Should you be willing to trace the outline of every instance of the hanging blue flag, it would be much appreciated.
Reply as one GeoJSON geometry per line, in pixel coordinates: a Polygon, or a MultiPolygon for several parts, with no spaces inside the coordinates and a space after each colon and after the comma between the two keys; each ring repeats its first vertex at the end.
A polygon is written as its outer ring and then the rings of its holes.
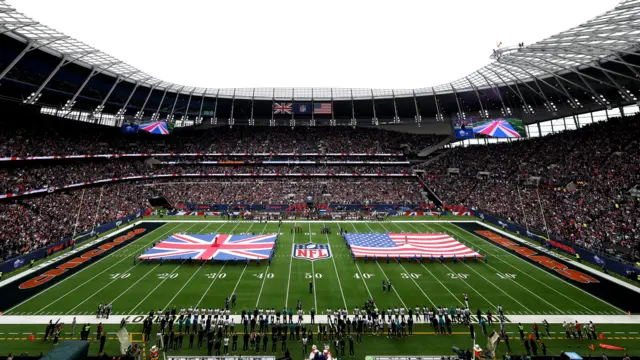
{"type": "Polygon", "coordinates": [[[127,133],[134,134],[138,132],[139,128],[137,124],[126,124],[122,126],[121,131],[123,133],[127,133]]]}

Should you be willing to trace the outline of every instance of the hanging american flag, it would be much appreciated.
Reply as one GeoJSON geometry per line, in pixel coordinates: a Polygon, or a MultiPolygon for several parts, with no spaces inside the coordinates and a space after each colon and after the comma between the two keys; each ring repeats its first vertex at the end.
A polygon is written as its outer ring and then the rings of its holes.
{"type": "Polygon", "coordinates": [[[186,259],[205,260],[227,260],[268,259],[275,245],[276,238],[276,234],[253,235],[207,234],[174,234],[156,245],[140,256],[140,259],[149,259],[182,260],[186,259]]]}
{"type": "Polygon", "coordinates": [[[292,114],[292,103],[274,103],[273,108],[273,113],[276,114],[292,114]]]}
{"type": "Polygon", "coordinates": [[[329,114],[329,116],[332,112],[332,104],[330,103],[314,103],[313,109],[313,113],[316,114],[329,114]]]}
{"type": "Polygon", "coordinates": [[[380,257],[390,256],[395,258],[399,256],[403,258],[418,256],[429,257],[431,256],[439,258],[441,255],[445,258],[468,256],[466,257],[480,256],[480,254],[462,244],[447,234],[435,233],[361,233],[359,234],[346,234],[345,238],[355,257],[373,256],[380,257]]]}

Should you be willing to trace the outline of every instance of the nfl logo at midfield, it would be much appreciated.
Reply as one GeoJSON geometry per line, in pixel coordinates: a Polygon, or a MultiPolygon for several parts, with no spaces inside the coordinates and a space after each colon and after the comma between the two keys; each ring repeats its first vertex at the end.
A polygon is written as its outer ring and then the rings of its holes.
{"type": "Polygon", "coordinates": [[[292,256],[295,258],[308,260],[313,261],[321,259],[327,259],[331,257],[331,253],[330,248],[328,244],[323,244],[308,243],[304,244],[294,244],[293,252],[292,256]]]}

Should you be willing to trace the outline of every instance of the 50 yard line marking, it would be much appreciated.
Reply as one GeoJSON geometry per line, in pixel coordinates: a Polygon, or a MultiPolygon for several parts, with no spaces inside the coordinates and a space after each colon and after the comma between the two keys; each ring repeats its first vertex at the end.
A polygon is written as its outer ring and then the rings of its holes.
{"type": "MultiPolygon", "coordinates": [[[[34,299],[61,284],[102,261],[134,244],[136,241],[135,241],[115,251],[111,254],[102,258],[90,265],[72,274],[68,277],[50,287],[45,289],[10,309],[5,314],[22,305],[34,299]]],[[[33,313],[38,314],[51,305],[55,303],[91,281],[127,259],[124,256],[122,259],[112,265],[78,286],[71,291],[67,292],[55,300],[49,303],[44,307],[33,313]]],[[[161,226],[137,240],[138,242],[147,236],[151,236],[155,232],[163,228],[165,226],[161,226]]],[[[179,223],[161,236],[163,236],[180,225],[179,223]]],[[[145,245],[146,247],[153,242],[153,240],[145,245]]]]}
{"type": "MultiPolygon", "coordinates": [[[[316,311],[318,311],[317,300],[317,290],[316,288],[314,262],[316,262],[312,260],[311,262],[312,268],[312,277],[313,291],[315,307],[316,311]]],[[[309,240],[312,244],[313,243],[312,238],[311,226],[311,222],[309,222],[309,240]]]]}

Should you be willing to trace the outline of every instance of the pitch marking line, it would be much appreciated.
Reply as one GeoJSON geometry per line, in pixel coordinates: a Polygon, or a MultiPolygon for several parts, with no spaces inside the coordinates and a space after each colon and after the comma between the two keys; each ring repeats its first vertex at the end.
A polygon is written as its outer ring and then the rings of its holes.
{"type": "MultiPolygon", "coordinates": [[[[464,309],[465,305],[458,297],[457,297],[452,293],[450,289],[446,286],[430,271],[428,267],[427,267],[422,263],[420,263],[421,266],[450,294],[455,300],[456,301],[463,306],[464,309]]],[[[396,224],[393,225],[395,226],[402,231],[404,230],[396,224]]],[[[409,222],[409,225],[413,227],[415,230],[415,226],[414,228],[409,222]]]]}
{"type": "MultiPolygon", "coordinates": [[[[270,266],[271,265],[267,265],[267,266],[264,273],[263,274],[263,280],[260,289],[257,299],[256,304],[256,308],[258,307],[260,299],[264,286],[270,266]]],[[[268,223],[265,223],[265,227],[262,230],[263,235],[267,227],[268,223]]],[[[279,232],[279,231],[280,230],[276,231],[279,232]]]]}
{"type": "Polygon", "coordinates": [[[183,262],[182,262],[177,266],[176,266],[174,270],[165,278],[152,290],[128,313],[134,313],[134,309],[135,310],[152,294],[167,280],[169,279],[171,275],[177,271],[179,269],[183,262]]]}
{"type": "MultiPolygon", "coordinates": [[[[418,283],[413,278],[409,276],[409,277],[412,281],[417,287],[420,291],[425,297],[433,306],[437,308],[437,306],[430,298],[422,289],[418,283]]],[[[404,266],[400,263],[399,262],[400,267],[406,272],[405,273],[409,274],[409,273],[404,266]]],[[[382,224],[380,224],[385,230],[386,231],[388,232],[388,229],[382,224]]],[[[369,225],[369,228],[373,231],[371,227],[369,225]]],[[[395,292],[395,287],[394,290],[395,292]]]]}
{"type": "MultiPolygon", "coordinates": [[[[559,278],[555,276],[544,271],[541,272],[552,278],[558,280],[565,284],[567,284],[573,287],[581,292],[585,293],[592,297],[609,306],[618,310],[621,312],[626,314],[627,313],[611,304],[580,288],[569,282],[559,278]]],[[[537,270],[541,270],[539,268],[527,261],[499,247],[495,247],[505,253],[512,256],[521,261],[529,265],[537,270]]],[[[453,224],[450,225],[460,229],[465,232],[469,234],[480,241],[487,243],[484,239],[480,238],[476,235],[468,231],[453,224]]],[[[587,309],[597,314],[594,310],[591,310],[585,307],[587,309]]],[[[581,303],[580,305],[584,307],[581,303]]],[[[456,231],[452,230],[454,232],[456,231]]]]}
{"type": "MultiPolygon", "coordinates": [[[[580,303],[560,292],[554,288],[542,282],[541,281],[511,264],[503,260],[498,257],[498,260],[506,264],[515,269],[519,272],[527,276],[537,282],[552,290],[558,294],[573,302],[578,305],[579,305],[591,313],[596,314],[596,312],[592,310],[580,303]]],[[[495,256],[496,252],[495,251],[489,252],[486,247],[481,247],[474,241],[473,244],[487,253],[495,256]]],[[[523,288],[531,293],[546,303],[550,305],[559,311],[563,311],[533,293],[529,290],[523,287],[523,288]]],[[[459,234],[455,229],[449,228],[453,232],[459,234]]],[[[487,264],[488,266],[497,271],[493,266],[487,264]]],[[[444,229],[448,229],[443,226],[438,225],[444,229]]],[[[519,286],[523,286],[516,282],[519,286]]],[[[511,280],[515,282],[512,278],[511,280]]]]}
{"type": "MultiPolygon", "coordinates": [[[[130,244],[117,250],[113,253],[104,257],[92,264],[84,268],[79,271],[72,274],[68,277],[28,299],[22,303],[17,305],[16,307],[21,305],[26,302],[35,298],[60,284],[97,264],[103,260],[108,258],[113,255],[127,248],[130,244]]],[[[127,259],[125,258],[122,259],[76,287],[73,290],[66,293],[61,296],[36,312],[36,314],[41,313],[47,308],[60,300],[70,294],[74,292],[79,288],[85,285],[104,273],[122,262],[127,259]]],[[[138,241],[143,239],[148,236],[150,236],[156,231],[162,229],[161,227],[149,233],[138,240],[138,241]]],[[[168,231],[164,232],[162,236],[167,234],[180,225],[179,223],[168,231]]],[[[152,241],[146,244],[146,246],[154,242],[152,241]]]]}
{"type": "MultiPolygon", "coordinates": [[[[332,253],[332,260],[337,278],[339,286],[345,307],[345,309],[348,314],[348,308],[346,300],[341,283],[340,277],[338,273],[337,266],[334,257],[332,253]]],[[[330,247],[330,240],[328,236],[328,233],[325,233],[327,243],[330,247]]],[[[322,223],[322,226],[325,227],[325,223],[322,223]]]]}
{"type": "MultiPolygon", "coordinates": [[[[312,270],[312,275],[313,293],[314,297],[315,309],[318,309],[317,302],[317,292],[315,274],[315,270],[314,265],[315,261],[311,260],[312,270]]],[[[313,242],[312,238],[311,223],[309,223],[309,242],[313,242]]]]}
{"type": "Polygon", "coordinates": [[[288,301],[289,295],[290,283],[292,268],[293,257],[293,253],[295,250],[295,241],[296,233],[294,230],[293,234],[292,245],[292,249],[290,258],[290,262],[288,278],[287,287],[287,291],[285,301],[285,308],[288,307],[288,301]]]}
{"type": "MultiPolygon", "coordinates": [[[[203,265],[201,265],[191,276],[185,283],[181,288],[160,312],[164,312],[177,297],[184,289],[190,282],[199,272],[203,267],[203,265]]],[[[202,234],[206,228],[210,226],[213,223],[209,223],[211,224],[208,224],[203,228],[198,231],[198,234],[202,234]]],[[[217,227],[214,233],[218,233],[218,232],[221,228],[227,224],[228,223],[222,223],[221,225],[217,227]]]]}
{"type": "MultiPolygon", "coordinates": [[[[404,308],[407,309],[409,309],[408,308],[401,297],[397,291],[395,286],[391,286],[392,289],[399,299],[403,305],[404,308]]],[[[388,280],[389,280],[389,278],[386,273],[377,261],[376,263],[377,265],[380,270],[385,278],[388,280]]],[[[371,232],[374,232],[368,222],[366,224],[368,228],[369,228],[371,232]]],[[[355,230],[355,225],[354,228],[355,230]]]]}

